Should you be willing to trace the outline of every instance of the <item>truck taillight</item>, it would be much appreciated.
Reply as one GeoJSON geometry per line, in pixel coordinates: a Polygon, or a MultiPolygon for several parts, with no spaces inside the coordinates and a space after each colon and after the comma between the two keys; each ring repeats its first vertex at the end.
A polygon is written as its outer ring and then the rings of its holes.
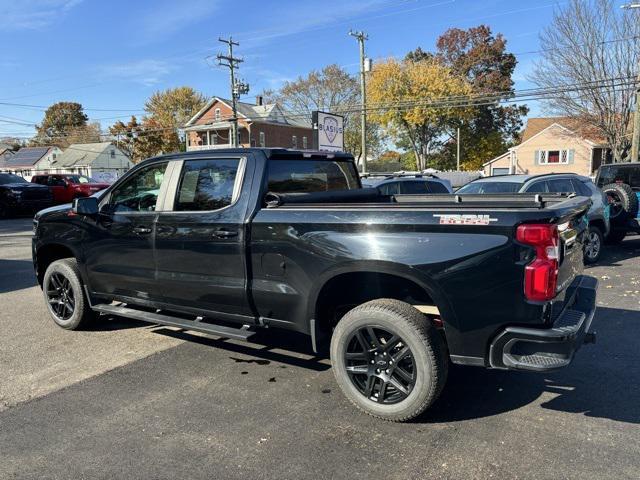
{"type": "Polygon", "coordinates": [[[559,235],[557,226],[549,224],[524,224],[517,227],[516,240],[524,244],[534,247],[536,252],[536,257],[530,264],[525,267],[524,291],[527,299],[535,301],[547,301],[554,298],[557,284],[559,252],[559,235]]]}

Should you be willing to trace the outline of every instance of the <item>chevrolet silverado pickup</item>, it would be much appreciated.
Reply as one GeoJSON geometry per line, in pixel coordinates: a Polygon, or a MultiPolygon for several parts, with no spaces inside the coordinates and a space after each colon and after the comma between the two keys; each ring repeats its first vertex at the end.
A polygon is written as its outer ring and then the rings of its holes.
{"type": "Polygon", "coordinates": [[[362,188],[353,158],[347,154],[252,148],[178,153],[144,160],[102,193],[39,212],[34,219],[33,264],[51,317],[59,327],[74,330],[103,314],[120,316],[237,339],[248,339],[260,328],[287,329],[308,334],[314,351],[328,348],[338,386],[355,405],[369,414],[388,420],[404,421],[419,415],[434,402],[444,387],[450,363],[498,369],[545,371],[567,366],[582,343],[596,340],[590,329],[595,310],[596,279],[582,274],[582,257],[590,199],[573,194],[441,195],[387,195],[375,188],[362,188]]]}

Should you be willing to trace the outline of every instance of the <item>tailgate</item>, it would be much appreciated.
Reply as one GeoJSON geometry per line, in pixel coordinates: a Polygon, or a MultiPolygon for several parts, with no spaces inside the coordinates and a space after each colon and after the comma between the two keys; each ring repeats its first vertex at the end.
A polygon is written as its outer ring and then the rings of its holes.
{"type": "Polygon", "coordinates": [[[557,293],[567,288],[577,276],[583,272],[583,249],[588,227],[588,222],[585,209],[582,213],[576,212],[568,218],[564,218],[558,224],[558,228],[560,240],[559,251],[559,265],[557,287],[557,293]]]}

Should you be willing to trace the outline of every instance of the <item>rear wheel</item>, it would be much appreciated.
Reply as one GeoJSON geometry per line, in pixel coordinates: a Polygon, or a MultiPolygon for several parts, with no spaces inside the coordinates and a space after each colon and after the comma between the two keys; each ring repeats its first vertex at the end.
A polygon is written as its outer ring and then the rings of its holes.
{"type": "Polygon", "coordinates": [[[86,325],[90,321],[97,317],[96,313],[91,310],[84,291],[76,260],[69,258],[52,262],[46,270],[43,280],[43,292],[47,307],[52,318],[57,325],[65,329],[74,330],[86,325]]]}
{"type": "Polygon", "coordinates": [[[448,366],[444,342],[440,334],[430,323],[426,317],[409,304],[394,299],[381,299],[368,302],[349,311],[340,321],[334,331],[331,342],[331,356],[334,374],[342,391],[353,404],[372,416],[393,421],[406,421],[419,415],[431,405],[440,394],[446,381],[448,366]]]}
{"type": "Polygon", "coordinates": [[[596,226],[590,225],[587,234],[587,241],[584,247],[584,263],[591,264],[597,262],[601,255],[603,243],[603,235],[600,229],[596,226]]]}

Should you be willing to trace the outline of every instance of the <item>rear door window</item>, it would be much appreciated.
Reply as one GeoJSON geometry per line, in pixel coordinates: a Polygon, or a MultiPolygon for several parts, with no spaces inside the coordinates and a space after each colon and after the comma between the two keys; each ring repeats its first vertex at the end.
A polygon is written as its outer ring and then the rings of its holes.
{"type": "Polygon", "coordinates": [[[268,191],[276,193],[299,193],[320,192],[338,190],[349,190],[359,188],[358,174],[352,161],[313,160],[288,160],[270,159],[268,169],[268,191]]]}
{"type": "Polygon", "coordinates": [[[185,162],[182,173],[174,210],[179,211],[211,211],[223,208],[233,203],[237,175],[240,163],[240,159],[207,159],[209,160],[191,161],[185,162]]]}
{"type": "Polygon", "coordinates": [[[405,181],[400,183],[400,189],[402,194],[425,194],[430,193],[429,188],[428,190],[427,182],[423,181],[405,181]]]}
{"type": "Polygon", "coordinates": [[[554,193],[570,193],[577,192],[570,178],[557,178],[555,179],[551,179],[547,181],[549,190],[549,192],[554,193]]]}
{"type": "Polygon", "coordinates": [[[450,193],[446,186],[442,183],[435,181],[428,181],[427,183],[430,191],[430,193],[439,194],[446,194],[450,193]]]}
{"type": "Polygon", "coordinates": [[[589,188],[586,184],[581,181],[577,179],[571,179],[572,183],[574,187],[574,191],[578,194],[582,196],[591,196],[592,194],[591,190],[589,188]]]}
{"type": "Polygon", "coordinates": [[[549,189],[548,185],[546,181],[538,181],[529,186],[526,190],[527,193],[548,193],[549,189]]]}
{"type": "Polygon", "coordinates": [[[390,182],[382,185],[378,187],[378,188],[383,195],[395,195],[400,194],[400,182],[390,182]]]}

